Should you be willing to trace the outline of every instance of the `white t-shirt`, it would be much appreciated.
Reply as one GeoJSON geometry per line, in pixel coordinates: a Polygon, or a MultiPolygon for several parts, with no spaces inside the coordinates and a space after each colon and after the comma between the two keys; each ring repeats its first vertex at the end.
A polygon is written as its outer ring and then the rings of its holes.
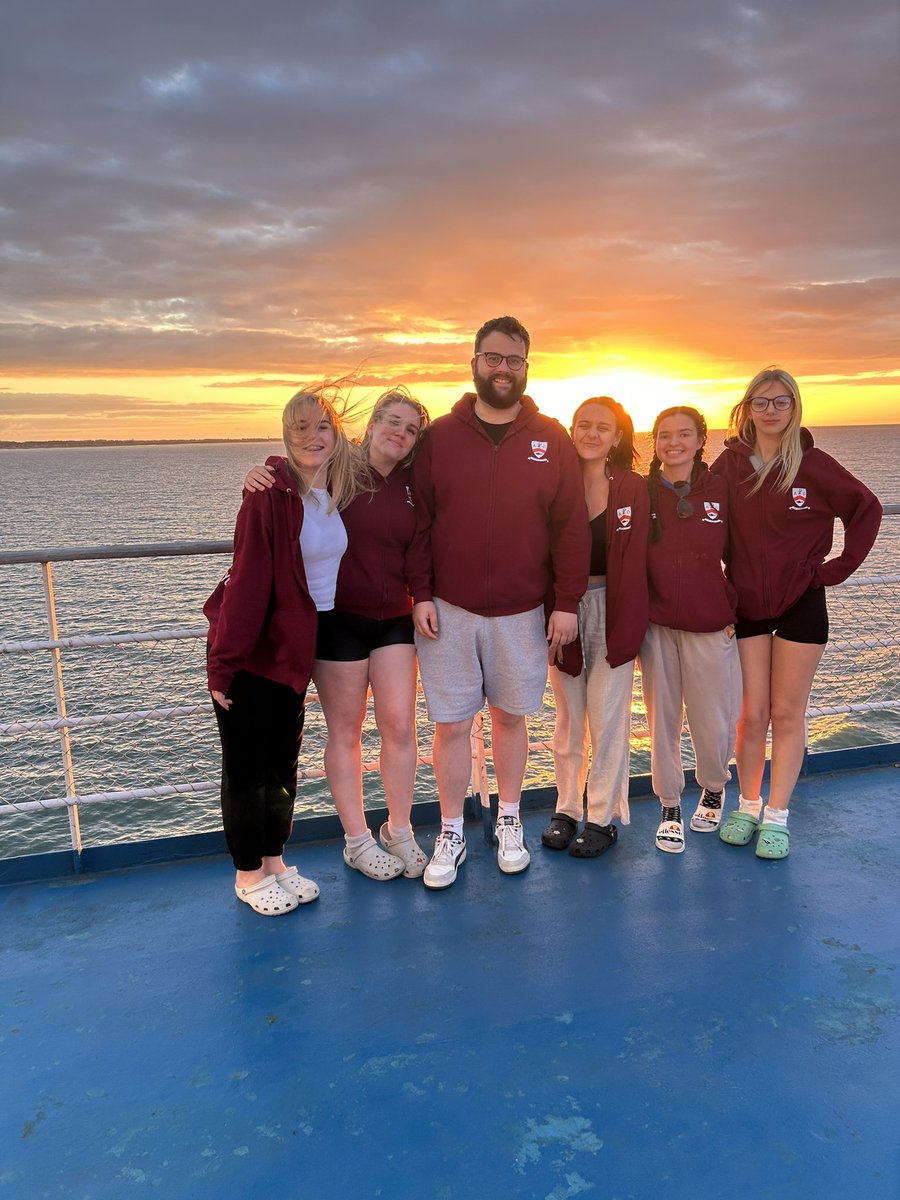
{"type": "Polygon", "coordinates": [[[337,575],[341,559],[347,547],[347,534],[338,510],[327,511],[330,500],[328,492],[324,489],[313,488],[303,497],[304,517],[300,538],[300,547],[310,594],[319,612],[332,610],[334,605],[337,575]]]}

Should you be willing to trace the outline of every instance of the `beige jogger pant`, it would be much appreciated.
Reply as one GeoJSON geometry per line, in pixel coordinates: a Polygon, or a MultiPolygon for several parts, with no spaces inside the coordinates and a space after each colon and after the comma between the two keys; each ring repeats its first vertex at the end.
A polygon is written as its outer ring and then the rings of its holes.
{"type": "Polygon", "coordinates": [[[606,586],[591,586],[579,605],[578,621],[585,667],[577,678],[550,667],[550,679],[556,706],[556,721],[553,738],[553,753],[558,793],[556,810],[580,822],[583,815],[583,794],[587,778],[587,821],[608,826],[614,819],[629,825],[628,783],[630,755],[630,722],[634,666],[634,660],[612,669],[606,660],[605,612],[606,608],[606,586]]]}
{"type": "Polygon", "coordinates": [[[695,756],[697,783],[713,791],[721,791],[730,778],[728,766],[734,750],[736,725],[741,709],[741,669],[736,639],[723,630],[709,633],[689,633],[650,623],[639,657],[644,698],[650,731],[652,785],[655,793],[666,805],[678,805],[685,782],[681,756],[681,735],[685,712],[695,756]]]}

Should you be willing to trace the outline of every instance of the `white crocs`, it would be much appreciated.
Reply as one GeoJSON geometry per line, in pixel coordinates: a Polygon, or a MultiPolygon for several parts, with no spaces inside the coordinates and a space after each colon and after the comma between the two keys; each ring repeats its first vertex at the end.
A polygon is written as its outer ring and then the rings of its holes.
{"type": "Polygon", "coordinates": [[[246,887],[240,887],[235,883],[235,892],[237,897],[261,915],[268,916],[282,915],[298,907],[299,901],[297,897],[284,889],[277,883],[275,875],[269,875],[256,884],[246,887]]]}
{"type": "Polygon", "coordinates": [[[292,866],[284,871],[275,875],[276,882],[288,893],[297,897],[299,904],[309,903],[317,899],[320,893],[319,886],[313,881],[300,875],[296,867],[292,866]]]}
{"type": "Polygon", "coordinates": [[[346,865],[377,881],[387,881],[402,875],[405,870],[405,864],[403,859],[380,848],[370,834],[369,840],[361,846],[353,848],[345,845],[343,855],[346,865]]]}
{"type": "Polygon", "coordinates": [[[402,875],[407,878],[418,878],[422,876],[428,863],[428,858],[416,842],[412,828],[408,833],[404,833],[397,840],[391,840],[389,824],[384,822],[380,830],[379,839],[383,848],[391,854],[401,859],[405,868],[402,875]]]}

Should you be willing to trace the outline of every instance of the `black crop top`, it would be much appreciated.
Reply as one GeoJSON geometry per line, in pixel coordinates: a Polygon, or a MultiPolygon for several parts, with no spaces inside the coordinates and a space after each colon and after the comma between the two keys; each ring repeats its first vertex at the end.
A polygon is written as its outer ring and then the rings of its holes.
{"type": "Polygon", "coordinates": [[[590,576],[605,576],[607,572],[607,549],[606,510],[590,521],[591,537],[590,576]]]}

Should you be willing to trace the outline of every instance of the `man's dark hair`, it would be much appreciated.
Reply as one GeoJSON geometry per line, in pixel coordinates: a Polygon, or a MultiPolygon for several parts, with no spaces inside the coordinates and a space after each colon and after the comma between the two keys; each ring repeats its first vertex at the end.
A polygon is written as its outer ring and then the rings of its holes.
{"type": "Polygon", "coordinates": [[[525,357],[527,358],[530,346],[530,337],[527,330],[516,318],[506,315],[489,320],[479,329],[475,337],[475,352],[478,353],[483,339],[494,332],[499,332],[507,336],[521,340],[524,344],[525,350],[525,357]]]}

